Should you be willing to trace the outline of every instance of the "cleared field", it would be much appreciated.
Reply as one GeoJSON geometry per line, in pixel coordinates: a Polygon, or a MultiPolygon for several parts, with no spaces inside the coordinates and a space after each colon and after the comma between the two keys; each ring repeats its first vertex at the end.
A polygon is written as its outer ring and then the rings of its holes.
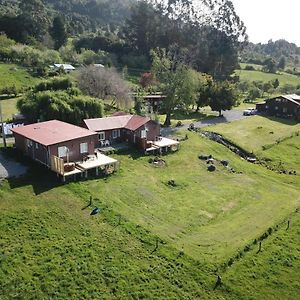
{"type": "Polygon", "coordinates": [[[16,86],[18,90],[24,88],[31,86],[35,84],[40,80],[31,76],[26,69],[20,66],[13,64],[0,64],[0,90],[4,87],[10,87],[14,85],[16,86]]]}
{"type": "Polygon", "coordinates": [[[251,81],[249,82],[256,81],[261,81],[266,82],[272,80],[278,79],[280,83],[280,87],[286,84],[299,85],[300,83],[300,77],[290,74],[283,72],[282,72],[275,74],[267,73],[259,71],[235,70],[235,74],[239,76],[241,81],[251,81]]]}
{"type": "Polygon", "coordinates": [[[300,229],[300,214],[299,212],[290,218],[290,227],[287,231],[287,222],[277,231],[272,234],[262,245],[262,251],[258,253],[258,245],[242,259],[233,265],[228,271],[224,273],[222,278],[224,283],[221,289],[224,293],[224,298],[239,299],[299,299],[300,284],[299,280],[300,260],[299,227],[300,229]]]}
{"type": "Polygon", "coordinates": [[[239,145],[246,150],[256,152],[262,150],[264,145],[269,145],[277,143],[280,140],[290,136],[300,131],[300,124],[292,120],[286,119],[273,118],[273,117],[268,118],[259,116],[251,116],[251,117],[235,122],[220,125],[212,126],[208,127],[207,130],[217,132],[223,135],[228,139],[239,145]]]}
{"type": "Polygon", "coordinates": [[[12,118],[12,115],[18,112],[16,105],[18,100],[17,98],[15,98],[11,99],[1,100],[2,110],[3,115],[3,119],[4,121],[9,120],[12,118]]]}
{"type": "MultiPolygon", "coordinates": [[[[2,181],[0,192],[0,261],[0,288],[4,299],[19,298],[36,298],[69,299],[73,298],[106,299],[236,299],[243,294],[243,278],[248,278],[248,273],[243,274],[237,268],[235,276],[227,277],[224,265],[270,228],[281,222],[300,205],[300,181],[298,176],[282,176],[260,166],[247,163],[223,146],[202,138],[199,134],[188,132],[188,140],[182,142],[180,151],[163,157],[166,163],[165,167],[156,167],[148,162],[149,157],[145,157],[133,151],[113,156],[120,161],[120,171],[110,177],[58,185],[54,177],[41,167],[32,167],[27,177],[2,181]],[[213,155],[216,160],[217,171],[209,173],[205,162],[198,159],[200,153],[213,155]],[[220,288],[213,290],[217,269],[222,275],[225,284],[220,288]],[[228,160],[235,174],[217,162],[222,159],[228,160]],[[100,213],[94,217],[89,216],[91,209],[96,206],[100,208],[100,213]],[[92,207],[86,207],[91,194],[94,198],[92,207]],[[175,187],[167,185],[171,179],[177,183],[175,187]]],[[[251,282],[247,290],[255,289],[255,284],[251,282]]]]}
{"type": "Polygon", "coordinates": [[[259,151],[258,154],[260,157],[269,159],[271,163],[275,166],[279,166],[287,170],[295,170],[300,175],[300,136],[296,135],[287,139],[282,141],[263,151],[259,151]]]}
{"type": "Polygon", "coordinates": [[[88,201],[81,198],[64,186],[55,188],[48,182],[56,179],[45,174],[43,178],[50,181],[38,184],[38,177],[29,177],[25,183],[15,180],[1,184],[0,199],[1,214],[0,223],[0,259],[1,263],[0,278],[1,299],[21,298],[26,299],[137,299],[145,298],[147,299],[206,298],[211,292],[199,282],[205,283],[205,276],[197,269],[197,265],[186,257],[177,258],[178,252],[170,251],[166,246],[163,252],[152,253],[155,246],[155,240],[150,234],[146,235],[144,231],[129,223],[122,220],[122,225],[118,226],[118,219],[111,210],[103,208],[100,214],[95,217],[90,216],[91,208],[83,209],[88,201]],[[8,185],[24,185],[13,189],[8,185]],[[143,238],[138,237],[143,234],[143,238]]]}

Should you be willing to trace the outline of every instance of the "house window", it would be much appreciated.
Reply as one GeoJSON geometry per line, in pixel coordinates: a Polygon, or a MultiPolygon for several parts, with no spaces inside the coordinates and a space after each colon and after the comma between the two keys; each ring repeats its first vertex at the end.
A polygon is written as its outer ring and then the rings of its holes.
{"type": "Polygon", "coordinates": [[[101,141],[105,140],[105,132],[99,132],[98,139],[99,137],[99,141],[101,141]]]}
{"type": "Polygon", "coordinates": [[[81,154],[88,153],[88,143],[80,143],[80,152],[81,154]]]}
{"type": "Polygon", "coordinates": [[[287,107],[284,107],[283,109],[283,113],[287,113],[288,109],[287,111],[287,107]]]}
{"type": "Polygon", "coordinates": [[[38,149],[39,149],[39,144],[37,143],[35,143],[35,148],[38,149]]]}
{"type": "Polygon", "coordinates": [[[67,155],[68,148],[65,146],[61,146],[63,147],[58,147],[58,157],[62,158],[60,157],[66,157],[67,155]]]}
{"type": "Polygon", "coordinates": [[[32,147],[32,143],[33,144],[31,140],[27,139],[26,140],[27,147],[32,147]]]}
{"type": "Polygon", "coordinates": [[[146,130],[141,130],[141,138],[146,138],[147,134],[146,135],[146,130]]]}
{"type": "Polygon", "coordinates": [[[278,106],[275,106],[275,110],[278,110],[278,106]]]}
{"type": "Polygon", "coordinates": [[[113,130],[112,132],[112,136],[114,140],[115,139],[119,137],[120,137],[120,131],[118,128],[117,130],[113,130]]]}

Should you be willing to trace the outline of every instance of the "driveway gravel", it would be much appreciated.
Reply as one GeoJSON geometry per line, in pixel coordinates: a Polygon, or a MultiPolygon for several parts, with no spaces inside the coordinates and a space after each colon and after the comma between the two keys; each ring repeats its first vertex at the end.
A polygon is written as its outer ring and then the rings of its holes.
{"type": "Polygon", "coordinates": [[[0,153],[0,180],[4,178],[15,177],[21,176],[22,175],[26,173],[27,169],[28,168],[19,163],[9,159],[5,157],[0,153]]]}

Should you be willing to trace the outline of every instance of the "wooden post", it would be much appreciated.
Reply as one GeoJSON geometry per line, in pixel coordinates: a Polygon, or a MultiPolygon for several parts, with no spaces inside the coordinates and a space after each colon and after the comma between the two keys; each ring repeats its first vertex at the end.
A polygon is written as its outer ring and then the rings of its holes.
{"type": "Polygon", "coordinates": [[[261,252],[262,246],[262,242],[259,242],[259,248],[258,252],[261,252]]]}
{"type": "Polygon", "coordinates": [[[2,131],[3,145],[5,149],[7,146],[6,142],[6,138],[3,122],[2,108],[1,99],[0,102],[0,118],[2,131]]]}

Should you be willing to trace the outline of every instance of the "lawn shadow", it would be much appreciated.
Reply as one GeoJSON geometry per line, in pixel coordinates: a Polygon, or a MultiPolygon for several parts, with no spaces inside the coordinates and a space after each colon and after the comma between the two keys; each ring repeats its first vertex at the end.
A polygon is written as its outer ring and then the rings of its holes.
{"type": "Polygon", "coordinates": [[[179,121],[188,120],[192,120],[193,122],[197,122],[205,119],[214,117],[213,115],[209,115],[199,111],[200,112],[193,112],[187,113],[183,111],[179,110],[178,110],[174,112],[171,117],[176,120],[181,120],[179,121]]]}
{"type": "Polygon", "coordinates": [[[52,189],[62,185],[63,183],[59,181],[59,180],[55,174],[49,170],[45,168],[37,166],[29,167],[27,174],[20,177],[12,177],[7,179],[11,189],[19,188],[26,186],[32,186],[35,195],[39,195],[52,189]]]}
{"type": "Polygon", "coordinates": [[[11,189],[13,189],[25,186],[32,186],[34,191],[35,195],[39,195],[56,187],[62,185],[55,173],[51,171],[47,168],[34,161],[29,158],[24,156],[21,152],[13,148],[2,148],[1,153],[5,158],[20,164],[28,171],[21,176],[16,177],[14,176],[7,178],[9,184],[11,189]]]}
{"type": "Polygon", "coordinates": [[[280,117],[270,116],[266,114],[262,114],[260,115],[272,121],[278,122],[285,125],[295,126],[295,125],[299,124],[299,121],[297,121],[294,119],[290,118],[286,118],[280,117]]]}

